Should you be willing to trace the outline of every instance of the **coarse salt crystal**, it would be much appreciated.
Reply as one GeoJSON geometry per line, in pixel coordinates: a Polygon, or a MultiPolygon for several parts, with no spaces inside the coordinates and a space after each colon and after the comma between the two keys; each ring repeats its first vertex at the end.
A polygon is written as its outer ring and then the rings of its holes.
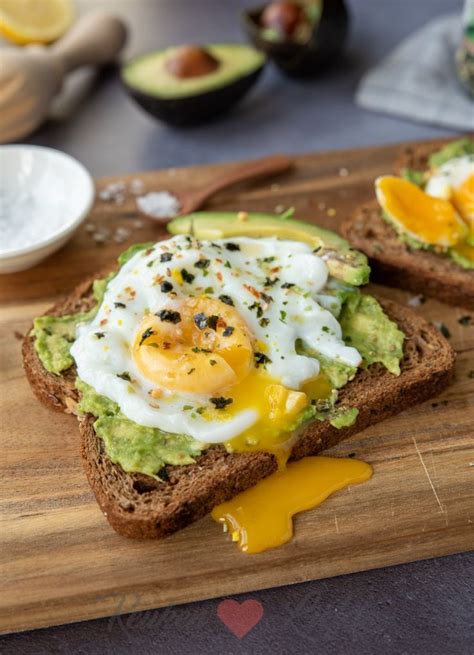
{"type": "Polygon", "coordinates": [[[122,203],[124,198],[124,194],[126,191],[126,185],[124,181],[120,181],[110,183],[99,192],[99,197],[102,201],[107,202],[113,201],[117,202],[117,198],[121,200],[122,203]]]}
{"type": "Polygon", "coordinates": [[[167,219],[175,217],[179,213],[181,206],[178,198],[168,191],[161,191],[159,192],[150,192],[144,195],[137,197],[136,202],[139,209],[144,213],[153,218],[162,219],[167,219]]]}
{"type": "Polygon", "coordinates": [[[137,178],[134,178],[130,183],[129,188],[130,192],[134,195],[139,195],[144,193],[145,187],[144,183],[141,179],[137,178]]]}

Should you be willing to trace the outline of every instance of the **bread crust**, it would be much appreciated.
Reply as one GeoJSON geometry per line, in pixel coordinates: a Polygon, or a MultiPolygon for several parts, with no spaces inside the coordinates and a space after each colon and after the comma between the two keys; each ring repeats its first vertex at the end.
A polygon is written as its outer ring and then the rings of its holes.
{"type": "MultiPolygon", "coordinates": [[[[167,481],[159,481],[147,475],[126,472],[107,457],[102,440],[96,434],[93,427],[94,417],[88,415],[79,417],[82,460],[87,477],[98,503],[112,527],[120,534],[132,538],[162,538],[209,514],[213,507],[252,486],[278,469],[275,457],[267,452],[229,454],[222,446],[214,446],[205,452],[190,466],[166,466],[167,481]]],[[[327,422],[313,422],[303,429],[293,450],[291,460],[317,454],[365,428],[439,393],[449,384],[453,375],[455,354],[450,345],[433,326],[407,308],[387,300],[379,299],[386,312],[399,326],[406,335],[401,376],[393,376],[382,366],[374,365],[357,373],[355,378],[340,391],[338,405],[359,408],[359,415],[354,425],[337,430],[327,422]]],[[[73,366],[64,376],[51,375],[43,368],[34,348],[33,338],[26,336],[23,345],[23,355],[26,374],[37,397],[50,408],[69,411],[79,397],[74,385],[75,373],[73,366]]],[[[50,310],[47,314],[62,315],[87,309],[91,306],[91,279],[50,310]]]]}

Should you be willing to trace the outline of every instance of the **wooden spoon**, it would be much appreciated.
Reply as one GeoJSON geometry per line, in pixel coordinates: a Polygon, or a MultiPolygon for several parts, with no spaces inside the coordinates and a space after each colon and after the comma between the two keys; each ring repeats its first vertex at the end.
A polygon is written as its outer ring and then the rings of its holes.
{"type": "Polygon", "coordinates": [[[249,162],[238,167],[230,171],[218,176],[208,183],[194,190],[185,191],[177,194],[172,193],[178,202],[180,208],[178,213],[167,217],[154,215],[141,209],[142,213],[149,217],[164,221],[179,216],[188,214],[200,209],[211,196],[237,183],[261,177],[265,177],[283,173],[289,170],[292,166],[292,161],[287,155],[277,154],[249,162]]]}
{"type": "Polygon", "coordinates": [[[103,65],[112,62],[122,48],[126,40],[126,28],[122,20],[108,12],[98,11],[87,14],[60,40],[50,47],[32,45],[21,48],[3,48],[0,52],[0,144],[25,137],[35,130],[47,117],[51,102],[61,88],[65,75],[80,66],[103,65]]]}

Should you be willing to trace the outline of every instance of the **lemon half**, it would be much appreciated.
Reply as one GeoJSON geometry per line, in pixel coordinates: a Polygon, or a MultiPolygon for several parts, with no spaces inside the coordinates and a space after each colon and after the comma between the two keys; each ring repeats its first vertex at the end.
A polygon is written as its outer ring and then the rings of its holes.
{"type": "Polygon", "coordinates": [[[49,43],[61,37],[69,28],[74,18],[74,8],[71,0],[0,0],[0,34],[15,43],[22,45],[32,43],[49,43]]]}

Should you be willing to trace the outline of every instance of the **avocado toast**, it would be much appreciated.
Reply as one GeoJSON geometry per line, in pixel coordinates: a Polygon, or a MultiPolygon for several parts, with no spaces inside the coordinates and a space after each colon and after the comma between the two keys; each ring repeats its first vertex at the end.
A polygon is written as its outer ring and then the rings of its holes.
{"type": "MultiPolygon", "coordinates": [[[[173,459],[179,452],[169,448],[151,471],[130,463],[130,453],[119,453],[104,426],[118,419],[117,427],[129,426],[106,397],[100,408],[97,404],[98,395],[77,379],[77,371],[68,349],[71,342],[77,352],[76,323],[90,324],[95,306],[103,306],[103,294],[113,278],[98,276],[100,282],[88,281],[47,313],[50,318],[37,319],[34,330],[25,339],[23,349],[25,370],[36,395],[49,406],[78,414],[82,441],[81,449],[86,473],[100,506],[116,531],[130,537],[163,537],[204,516],[216,505],[244,490],[277,469],[276,456],[263,450],[236,452],[221,443],[209,444],[184,453],[187,458],[183,464],[173,459]],[[73,317],[78,314],[80,318],[65,318],[57,322],[54,317],[73,317]],[[39,348],[43,338],[48,348],[39,348]]],[[[344,289],[340,322],[346,322],[345,338],[364,333],[377,351],[376,330],[366,328],[367,321],[352,321],[351,317],[363,318],[363,304],[373,307],[368,314],[369,325],[374,315],[393,336],[386,351],[380,342],[381,352],[371,364],[370,351],[365,355],[366,365],[350,371],[343,380],[336,380],[342,368],[322,366],[332,377],[331,394],[325,396],[325,402],[316,402],[306,407],[298,425],[298,438],[293,444],[291,460],[318,453],[360,430],[440,392],[451,380],[455,356],[449,345],[437,331],[407,309],[388,301],[382,302],[383,313],[376,301],[360,300],[367,298],[354,286],[367,281],[368,269],[365,260],[336,235],[297,221],[261,215],[213,215],[182,217],[171,224],[171,231],[183,234],[181,240],[210,239],[226,253],[224,268],[234,252],[249,246],[237,236],[247,234],[262,240],[268,233],[309,243],[324,257],[336,280],[333,299],[344,289]],[[355,306],[355,311],[342,307],[346,304],[355,306]]],[[[268,294],[294,294],[296,284],[283,281],[282,273],[275,272],[265,282],[268,294]]],[[[121,260],[122,272],[129,261],[142,262],[146,269],[155,256],[151,246],[129,251],[121,260]]],[[[193,275],[210,269],[205,259],[199,257],[193,275]]],[[[264,322],[268,309],[259,305],[253,309],[259,322],[264,322]]],[[[95,328],[91,334],[100,346],[108,338],[95,328]]],[[[157,281],[166,289],[178,277],[171,269],[169,279],[157,281]]],[[[129,373],[121,370],[119,384],[132,381],[129,373]]],[[[271,257],[264,257],[262,266],[275,268],[271,257]]],[[[145,330],[139,339],[146,345],[150,333],[145,330]]],[[[191,284],[189,266],[186,271],[184,283],[191,284]]],[[[280,323],[289,319],[280,311],[280,323]]],[[[265,361],[259,351],[258,362],[265,361]]]]}
{"type": "Polygon", "coordinates": [[[434,297],[449,304],[474,309],[474,247],[473,190],[474,174],[470,173],[474,164],[474,140],[466,138],[448,144],[440,150],[439,145],[425,145],[403,151],[396,163],[396,171],[400,178],[379,178],[376,183],[378,200],[369,201],[355,210],[353,215],[341,225],[340,232],[351,244],[369,257],[374,281],[434,297]],[[457,241],[445,241],[446,236],[440,228],[435,238],[430,234],[427,240],[426,226],[434,223],[434,214],[428,215],[424,226],[418,223],[418,234],[395,220],[383,200],[382,186],[387,180],[389,184],[395,184],[401,189],[409,184],[410,199],[406,199],[408,219],[412,218],[419,198],[424,202],[428,199],[421,193],[432,194],[430,202],[436,202],[435,209],[445,211],[452,204],[456,210],[452,216],[462,232],[457,241]],[[419,236],[420,227],[425,229],[422,240],[419,236]]]}

